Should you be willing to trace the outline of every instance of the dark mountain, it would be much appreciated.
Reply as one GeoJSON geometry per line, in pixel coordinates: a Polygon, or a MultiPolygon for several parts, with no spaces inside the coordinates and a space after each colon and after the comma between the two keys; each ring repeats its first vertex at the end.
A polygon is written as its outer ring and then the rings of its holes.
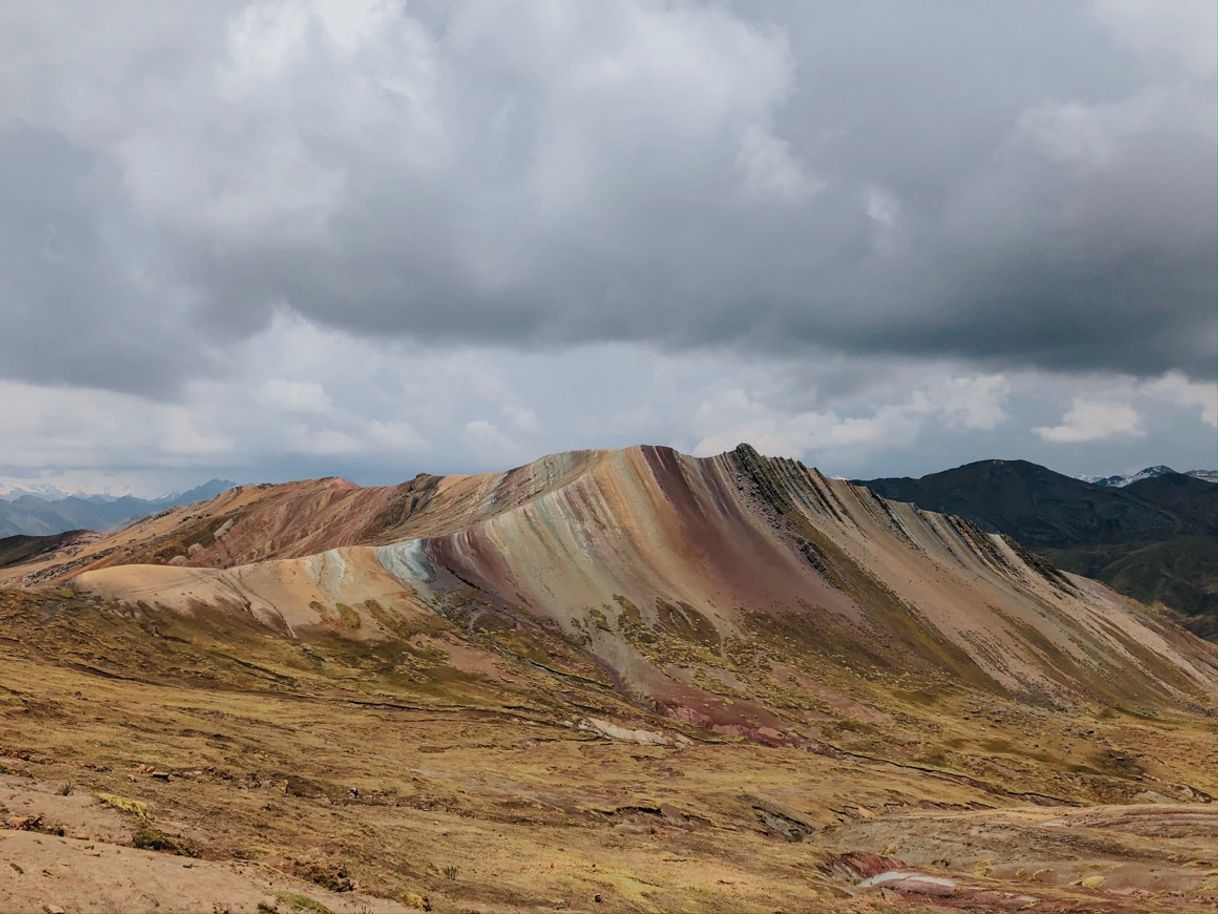
{"type": "Polygon", "coordinates": [[[1213,483],[1188,475],[1173,472],[1137,481],[1124,488],[1125,493],[1157,506],[1171,510],[1191,532],[1208,533],[1218,531],[1218,488],[1213,483]]]}
{"type": "Polygon", "coordinates": [[[928,509],[967,517],[983,528],[1008,535],[1067,570],[1099,579],[1121,592],[1149,603],[1160,602],[1182,613],[1190,629],[1212,639],[1218,634],[1218,486],[1201,478],[1169,471],[1151,474],[1122,487],[1092,484],[1022,460],[986,460],[918,478],[890,478],[859,481],[880,495],[928,509]]]}
{"type": "Polygon", "coordinates": [[[0,537],[0,568],[17,565],[70,544],[81,538],[95,535],[83,530],[74,530],[47,536],[32,536],[22,534],[0,537]]]}
{"type": "Polygon", "coordinates": [[[87,495],[78,495],[52,500],[27,493],[14,499],[0,502],[0,537],[20,535],[45,536],[83,529],[104,531],[166,508],[211,498],[236,484],[226,480],[214,479],[190,490],[156,499],[145,499],[129,496],[105,499],[87,495]]]}
{"type": "Polygon", "coordinates": [[[1206,533],[1213,529],[1213,518],[1207,524],[1201,520],[1202,507],[1188,507],[1181,512],[1181,504],[1190,495],[1202,498],[1207,495],[1212,509],[1218,486],[1174,473],[1167,477],[1156,477],[1122,488],[1100,487],[1023,460],[985,460],[915,479],[905,477],[861,481],[879,495],[970,518],[987,530],[1006,533],[1029,547],[1066,547],[1084,543],[1113,543],[1149,540],[1182,533],[1206,533]],[[1160,494],[1166,496],[1166,505],[1155,498],[1160,494]]]}

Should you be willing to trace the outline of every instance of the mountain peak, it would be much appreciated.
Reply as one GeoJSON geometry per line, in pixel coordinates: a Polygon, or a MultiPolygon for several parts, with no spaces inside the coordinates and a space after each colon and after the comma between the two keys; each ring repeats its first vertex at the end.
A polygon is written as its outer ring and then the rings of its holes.
{"type": "MultiPolygon", "coordinates": [[[[1094,613],[1129,612],[1107,596],[1090,592],[1020,547],[963,520],[877,499],[868,489],[829,479],[795,460],[764,456],[744,442],[726,454],[697,458],[658,445],[551,455],[513,469],[469,476],[423,477],[392,486],[335,490],[333,477],[251,490],[154,516],[68,555],[52,555],[14,573],[50,583],[71,578],[73,586],[122,601],[153,592],[164,607],[255,606],[257,619],[292,634],[335,623],[326,607],[342,604],[361,638],[380,638],[386,620],[360,608],[373,603],[411,613],[441,611],[463,626],[528,633],[535,646],[550,631],[566,633],[557,663],[584,677],[608,669],[672,715],[762,740],[794,740],[784,713],[750,700],[724,702],[672,670],[691,660],[717,665],[722,638],[769,639],[776,632],[833,630],[835,650],[891,670],[971,682],[979,689],[1056,702],[1106,694],[1113,679],[1080,665],[1070,677],[1052,669],[1017,620],[1036,615],[1029,606],[1061,605],[1048,627],[1035,633],[1062,649],[1086,640],[1093,656],[1109,656],[1117,647],[1101,627],[1085,623],[1094,613]],[[982,629],[1023,648],[1014,666],[962,634],[982,629]],[[927,652],[925,625],[953,647],[927,652]]],[[[1031,469],[1034,484],[1050,472],[1022,462],[995,462],[982,470],[1031,469]]],[[[991,486],[986,473],[962,467],[962,473],[991,486]]],[[[1050,475],[1048,480],[1087,490],[1085,483],[1050,475]]],[[[1017,472],[1018,492],[1034,488],[1017,472]]],[[[1145,685],[1170,695],[1178,686],[1145,685]]],[[[752,675],[740,664],[732,676],[752,675]]]]}
{"type": "Polygon", "coordinates": [[[1104,488],[1123,488],[1139,481],[1177,473],[1177,471],[1168,466],[1160,464],[1144,468],[1136,473],[1128,475],[1094,476],[1080,476],[1079,479],[1104,488]]]}

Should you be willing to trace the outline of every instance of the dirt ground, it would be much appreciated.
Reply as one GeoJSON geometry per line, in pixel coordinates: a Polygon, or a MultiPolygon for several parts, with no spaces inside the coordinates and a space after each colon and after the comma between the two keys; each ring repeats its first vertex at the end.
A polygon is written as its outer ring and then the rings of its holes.
{"type": "Polygon", "coordinates": [[[80,606],[54,615],[15,597],[4,604],[0,701],[0,910],[19,912],[135,910],[303,912],[380,911],[876,911],[882,910],[1211,911],[1218,896],[1218,817],[1213,717],[1199,712],[1154,716],[1100,709],[1063,712],[948,691],[938,698],[895,690],[886,721],[826,721],[822,743],[772,747],[650,716],[601,689],[577,687],[539,671],[492,679],[440,665],[412,678],[372,668],[366,656],[329,643],[309,644],[175,629],[167,618],[152,637],[133,620],[107,618],[80,606]]]}

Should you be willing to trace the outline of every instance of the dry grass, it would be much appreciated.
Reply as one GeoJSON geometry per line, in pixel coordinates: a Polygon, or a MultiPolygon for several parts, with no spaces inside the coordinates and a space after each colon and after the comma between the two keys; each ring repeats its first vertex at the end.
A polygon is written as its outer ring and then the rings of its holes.
{"type": "Polygon", "coordinates": [[[147,805],[140,801],[105,792],[100,792],[95,795],[103,804],[118,811],[146,820],[148,816],[147,805]]]}
{"type": "MultiPolygon", "coordinates": [[[[1177,801],[1190,789],[1216,794],[1212,717],[1176,712],[1150,717],[1036,709],[991,695],[950,688],[930,704],[917,683],[828,677],[843,692],[889,704],[889,721],[862,724],[843,712],[807,727],[841,752],[771,747],[685,728],[695,741],[684,749],[603,740],[573,726],[570,710],[658,730],[680,727],[609,695],[521,667],[497,682],[463,672],[407,642],[357,649],[338,638],[298,644],[230,623],[158,618],[154,635],[143,620],[77,601],[55,608],[2,594],[4,630],[15,638],[0,664],[0,718],[5,735],[0,768],[55,784],[69,779],[107,804],[144,822],[155,808],[158,834],[208,860],[244,859],[288,873],[343,871],[360,890],[405,904],[425,896],[435,909],[655,911],[865,910],[883,905],[878,895],[851,898],[852,884],[829,871],[833,854],[887,849],[922,866],[949,857],[952,872],[967,875],[991,860],[987,884],[1036,894],[1055,906],[1081,905],[1098,892],[1070,882],[1136,867],[1167,874],[1180,885],[1178,899],[1103,897],[1111,910],[1188,909],[1213,889],[1214,854],[1195,838],[1103,833],[1072,843],[1022,813],[1038,794],[1077,804],[1131,802],[1150,789],[1177,801]],[[795,844],[772,831],[757,810],[757,799],[792,811],[816,830],[795,844]],[[1137,761],[1137,773],[1117,761],[1096,766],[1111,751],[1137,761]],[[135,773],[141,763],[174,774],[169,781],[135,773]],[[998,828],[997,813],[1013,817],[998,828]]],[[[320,914],[280,896],[276,910],[320,914]]]]}

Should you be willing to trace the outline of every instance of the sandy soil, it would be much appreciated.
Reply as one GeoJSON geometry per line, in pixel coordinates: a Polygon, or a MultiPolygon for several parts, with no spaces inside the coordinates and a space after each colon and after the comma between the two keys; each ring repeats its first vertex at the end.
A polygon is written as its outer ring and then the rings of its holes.
{"type": "Polygon", "coordinates": [[[184,859],[100,842],[20,831],[0,833],[0,897],[0,909],[15,914],[46,914],[57,911],[96,914],[119,911],[199,911],[203,912],[310,911],[310,900],[335,912],[385,911],[395,913],[420,909],[358,893],[336,893],[273,872],[255,864],[184,859]]]}

